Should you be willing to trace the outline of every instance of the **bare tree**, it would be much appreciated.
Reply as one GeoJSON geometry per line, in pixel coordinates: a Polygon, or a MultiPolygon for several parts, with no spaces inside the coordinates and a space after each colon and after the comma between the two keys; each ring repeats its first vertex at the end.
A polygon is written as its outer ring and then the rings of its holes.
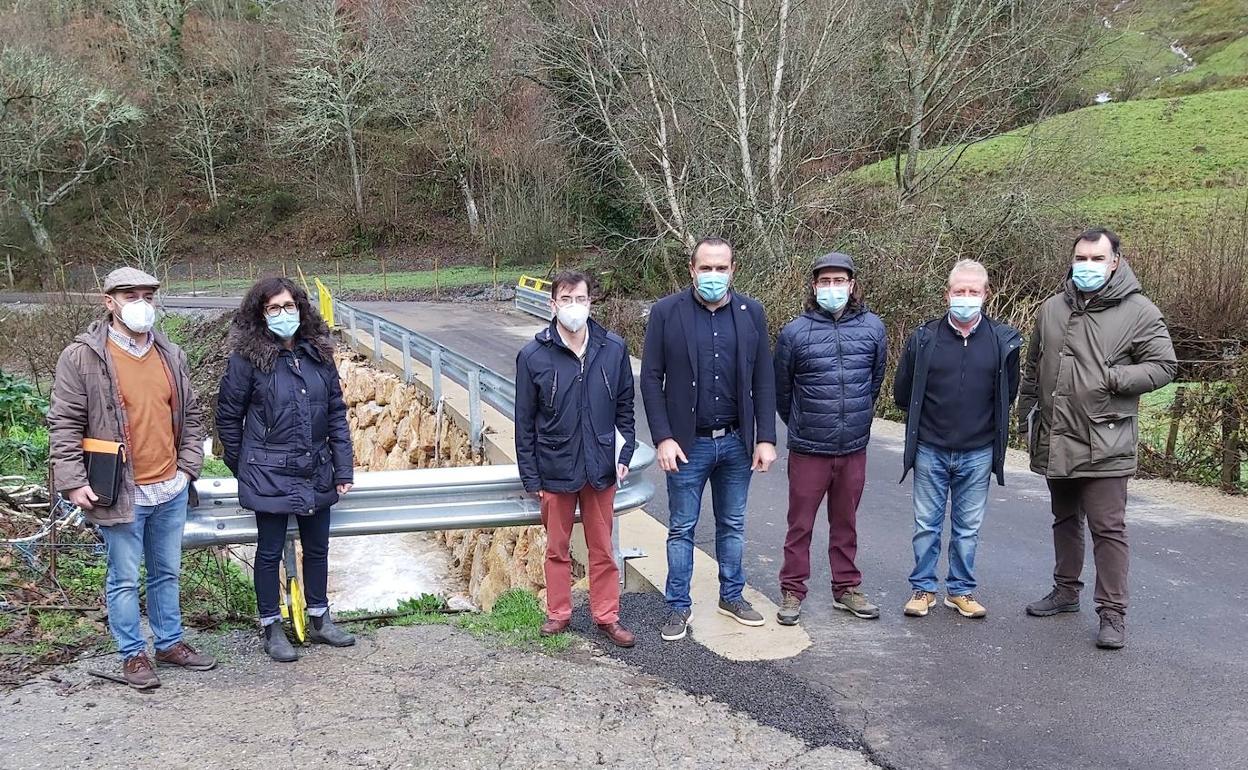
{"type": "Polygon", "coordinates": [[[896,67],[895,84],[902,110],[896,130],[895,174],[900,200],[908,201],[939,184],[956,166],[969,146],[1019,124],[1040,119],[1050,112],[1061,86],[1080,73],[1095,27],[1092,21],[1092,4],[1086,0],[900,0],[895,21],[895,40],[886,48],[896,67]]]}
{"type": "Polygon", "coordinates": [[[480,126],[495,109],[508,84],[499,64],[502,18],[498,4],[471,0],[418,0],[399,4],[374,15],[375,34],[386,42],[383,73],[389,108],[394,118],[416,133],[434,139],[443,173],[460,191],[469,230],[474,237],[481,235],[481,218],[473,172],[480,152],[480,126]]]}
{"type": "Polygon", "coordinates": [[[127,192],[122,200],[122,209],[118,217],[105,217],[104,226],[106,240],[125,264],[138,268],[153,275],[157,275],[170,259],[169,247],[183,230],[188,217],[181,206],[171,207],[160,194],[150,196],[145,190],[134,194],[127,192]]]}
{"type": "Polygon", "coordinates": [[[126,34],[131,52],[137,57],[140,71],[147,80],[158,87],[171,77],[175,80],[179,77],[183,62],[183,39],[188,13],[198,0],[112,0],[112,10],[126,34]]]}
{"type": "Polygon", "coordinates": [[[204,75],[201,71],[192,78],[176,103],[179,125],[179,129],[174,139],[176,149],[191,165],[195,173],[202,181],[210,202],[215,205],[219,200],[218,172],[222,163],[222,152],[227,141],[231,110],[218,98],[214,97],[204,75]]]}
{"type": "Polygon", "coordinates": [[[125,141],[124,130],[138,126],[144,119],[143,113],[122,96],[84,77],[69,63],[18,48],[0,48],[0,205],[14,205],[26,224],[36,248],[47,256],[55,251],[46,223],[46,214],[100,170],[120,160],[125,141]]]}
{"type": "Polygon", "coordinates": [[[344,152],[349,163],[356,217],[364,218],[364,172],[359,149],[359,130],[378,105],[377,73],[380,65],[381,48],[367,33],[360,17],[350,11],[340,11],[338,0],[305,0],[298,8],[291,35],[293,40],[292,64],[285,72],[281,102],[288,115],[276,128],[278,142],[290,153],[316,157],[336,148],[344,152]]]}
{"type": "MultiPolygon", "coordinates": [[[[862,62],[851,54],[851,41],[870,40],[870,5],[844,0],[817,3],[800,0],[683,0],[679,5],[651,0],[627,0],[611,8],[581,0],[571,0],[558,12],[540,20],[545,33],[537,51],[537,73],[564,106],[559,127],[563,139],[596,149],[604,167],[618,164],[643,201],[660,237],[675,240],[687,250],[705,231],[733,231],[779,266],[785,259],[800,223],[806,187],[818,178],[816,167],[864,141],[868,128],[862,101],[854,92],[862,62]]],[[[673,267],[667,266],[671,280],[678,280],[673,267]]]]}

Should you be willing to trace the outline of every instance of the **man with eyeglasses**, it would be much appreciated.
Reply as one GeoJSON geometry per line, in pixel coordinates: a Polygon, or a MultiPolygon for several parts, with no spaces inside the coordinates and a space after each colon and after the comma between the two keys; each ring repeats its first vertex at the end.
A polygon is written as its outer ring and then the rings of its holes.
{"type": "Polygon", "coordinates": [[[1128,548],[1125,517],[1128,480],[1137,471],[1138,409],[1140,396],[1165,386],[1177,375],[1177,358],[1162,313],[1145,295],[1130,265],[1121,255],[1119,237],[1110,230],[1095,227],[1076,236],[1063,288],[1041,305],[1027,351],[1018,409],[1028,444],[1032,471],[1045,476],[1051,495],[1055,560],[1052,592],[1025,607],[1029,615],[1043,617],[1079,610],[1080,577],[1085,553],[1084,519],[1092,535],[1096,575],[1094,599],[1099,617],[1098,648],[1119,649],[1125,645],[1125,616],[1128,594],[1128,548]]]}
{"type": "Polygon", "coordinates": [[[951,269],[946,293],[947,313],[916,328],[907,341],[894,382],[895,404],[908,414],[902,480],[914,468],[913,512],[915,521],[912,538],[915,566],[910,576],[912,594],[902,610],[907,617],[925,617],[936,601],[942,531],[947,507],[951,518],[945,605],[967,618],[986,618],[987,608],[976,599],[975,557],[992,475],[1004,485],[1004,463],[1009,427],[1009,411],[1019,387],[1019,351],[1022,340],[1018,331],[985,315],[982,308],[989,295],[989,276],[982,263],[962,259],[951,269]]]}
{"type": "Polygon", "coordinates": [[[109,626],[122,659],[122,676],[133,689],[151,689],[159,686],[140,626],[139,565],[146,565],[146,604],[158,662],[194,670],[212,669],[217,660],[195,650],[183,640],[179,593],[182,537],[192,483],[202,469],[204,440],[200,407],[193,391],[185,353],[155,329],[157,279],[135,268],[120,268],[109,273],[102,288],[106,315],[93,323],[64,350],[58,360],[48,416],[51,467],[54,487],[97,525],[107,548],[106,598],[109,626]],[[120,483],[112,490],[94,489],[88,481],[83,442],[84,438],[124,445],[120,483]]]}
{"type": "Polygon", "coordinates": [[[788,526],[780,575],[782,602],[776,618],[783,625],[797,624],[810,575],[810,543],[820,504],[826,497],[829,523],[829,555],[833,607],[867,620],[879,617],[879,611],[860,590],[862,576],[856,565],[857,542],[856,515],[866,481],[866,450],[870,437],[875,403],[883,383],[886,363],[886,333],[881,319],[867,309],[855,279],[855,264],[849,255],[835,252],[820,256],[812,265],[804,314],[787,324],[778,337],[775,356],[776,397],[778,414],[787,427],[789,487],[788,526]]]}
{"type": "Polygon", "coordinates": [[[746,504],[752,471],[767,472],[776,458],[775,384],[766,317],[760,302],[730,290],[736,260],[729,242],[710,236],[695,244],[688,267],[693,286],[661,299],[650,309],[642,358],[641,389],[659,465],[666,475],[670,512],[667,545],[668,574],[665,591],[670,612],[659,633],[664,641],[684,639],[691,611],[690,587],[694,555],[694,530],[700,515],[704,489],[710,481],[715,522],[715,554],[719,564],[720,597],[716,611],[746,626],[762,626],[766,620],[743,597],[745,574],[742,566],[746,504]]]}
{"type": "Polygon", "coordinates": [[[632,647],[635,636],[619,622],[619,574],[612,541],[615,485],[627,477],[635,445],[634,388],[630,357],[624,340],[591,319],[591,278],[584,273],[568,271],[553,277],[550,304],[554,317],[518,354],[516,365],[516,456],[524,489],[540,499],[542,520],[547,532],[546,562],[547,618],[540,631],[545,637],[566,631],[572,615],[570,539],[578,503],[587,547],[591,616],[601,632],[616,646],[632,647]],[[624,439],[617,451],[617,431],[624,439]]]}

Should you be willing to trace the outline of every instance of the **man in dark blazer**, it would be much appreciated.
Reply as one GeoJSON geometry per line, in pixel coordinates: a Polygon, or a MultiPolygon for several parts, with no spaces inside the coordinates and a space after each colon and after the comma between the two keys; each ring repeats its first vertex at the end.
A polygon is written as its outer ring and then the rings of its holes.
{"type": "Polygon", "coordinates": [[[687,634],[694,549],[693,533],[699,517],[705,485],[711,483],[720,583],[719,612],[745,625],[760,626],[766,621],[742,596],[745,580],[742,558],[748,485],[753,471],[767,472],[776,457],[775,382],[766,317],[760,302],[730,290],[736,260],[730,244],[721,238],[707,237],[696,244],[689,265],[693,286],[657,301],[649,313],[641,373],[641,391],[661,470],[665,471],[670,512],[667,545],[668,573],[665,593],[670,612],[660,632],[665,641],[679,640],[687,634]]]}

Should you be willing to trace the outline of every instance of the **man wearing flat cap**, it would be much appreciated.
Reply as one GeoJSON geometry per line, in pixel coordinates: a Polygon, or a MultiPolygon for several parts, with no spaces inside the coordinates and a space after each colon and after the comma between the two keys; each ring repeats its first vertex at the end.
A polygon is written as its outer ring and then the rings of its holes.
{"type": "Polygon", "coordinates": [[[776,345],[775,368],[778,415],[787,427],[789,490],[788,525],[781,574],[782,603],[776,619],[783,625],[797,624],[810,575],[810,543],[820,504],[826,497],[829,522],[829,556],[834,607],[864,619],[878,618],[879,612],[860,589],[862,577],[856,566],[856,514],[866,480],[866,454],[876,402],[884,380],[886,361],[886,333],[882,321],[864,305],[851,256],[835,252],[820,256],[812,266],[804,313],[783,328],[776,345]]]}
{"type": "Polygon", "coordinates": [[[153,327],[156,319],[154,300],[160,281],[135,268],[120,268],[109,273],[102,288],[106,315],[95,321],[62,352],[57,365],[49,411],[50,457],[54,487],[98,526],[107,548],[106,597],[110,629],[119,648],[124,680],[137,690],[159,687],[140,626],[139,563],[146,565],[146,601],[157,661],[194,670],[214,668],[216,659],[198,652],[184,641],[179,602],[182,537],[192,482],[202,469],[204,440],[200,408],[192,388],[186,355],[153,327]],[[102,482],[94,472],[88,481],[87,455],[119,458],[121,477],[111,489],[93,489],[102,482]]]}

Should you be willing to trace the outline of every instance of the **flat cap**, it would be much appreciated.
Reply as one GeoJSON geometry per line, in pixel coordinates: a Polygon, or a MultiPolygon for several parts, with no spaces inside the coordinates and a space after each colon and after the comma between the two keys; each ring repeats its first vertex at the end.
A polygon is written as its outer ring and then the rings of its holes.
{"type": "Polygon", "coordinates": [[[837,252],[832,252],[821,256],[816,259],[811,269],[812,276],[817,276],[819,272],[825,269],[833,268],[846,270],[852,278],[855,273],[853,258],[846,254],[837,252]]]}
{"type": "Polygon", "coordinates": [[[106,276],[103,286],[103,293],[107,294],[119,289],[141,287],[159,288],[160,284],[158,279],[140,270],[130,267],[121,267],[112,271],[106,276]]]}

